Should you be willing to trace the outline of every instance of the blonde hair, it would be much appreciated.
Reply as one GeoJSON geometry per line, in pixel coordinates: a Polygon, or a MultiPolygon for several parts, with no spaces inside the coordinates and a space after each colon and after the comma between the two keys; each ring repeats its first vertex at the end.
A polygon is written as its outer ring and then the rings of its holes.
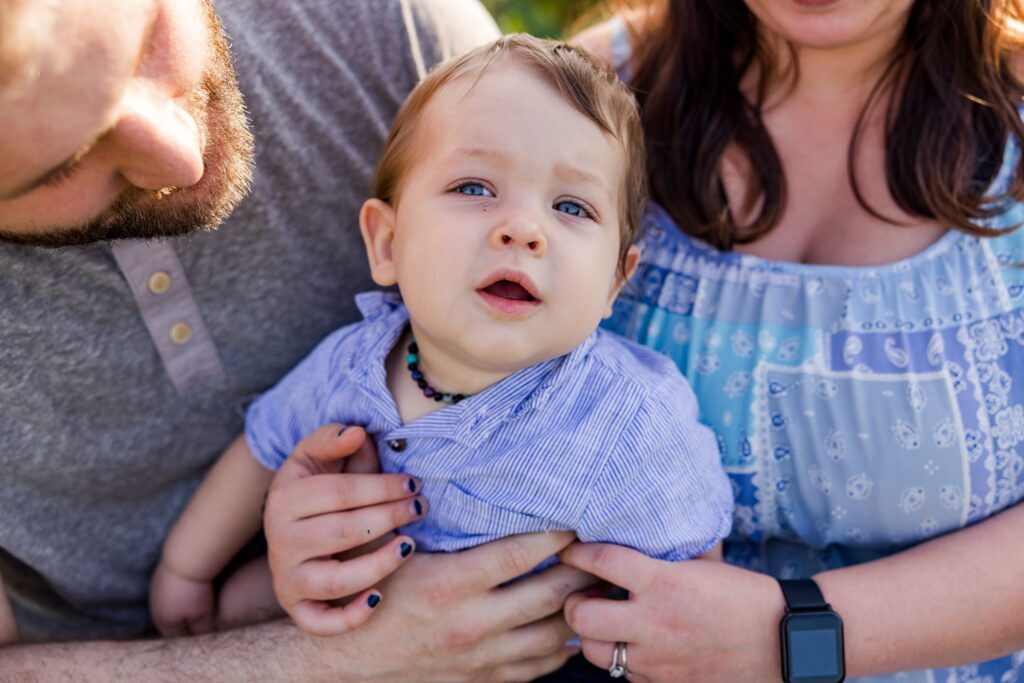
{"type": "Polygon", "coordinates": [[[417,85],[397,114],[371,183],[371,196],[393,205],[397,203],[403,174],[410,166],[416,132],[423,110],[437,92],[452,81],[469,76],[478,81],[499,59],[514,60],[531,68],[552,85],[572,107],[587,117],[621,144],[625,160],[619,198],[621,238],[618,267],[624,271],[626,254],[638,235],[640,221],[646,199],[646,180],[643,136],[635,98],[612,70],[597,61],[582,49],[562,42],[540,39],[524,34],[512,34],[440,64],[417,85]]]}

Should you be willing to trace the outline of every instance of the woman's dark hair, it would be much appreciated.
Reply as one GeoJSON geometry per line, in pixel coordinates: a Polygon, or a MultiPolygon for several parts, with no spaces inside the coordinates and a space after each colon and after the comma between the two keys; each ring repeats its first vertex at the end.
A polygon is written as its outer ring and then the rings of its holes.
{"type": "MultiPolygon", "coordinates": [[[[772,57],[757,37],[756,19],[741,0],[673,0],[652,4],[646,18],[635,25],[632,86],[640,103],[647,145],[650,194],[686,232],[724,249],[754,240],[771,230],[783,215],[787,186],[781,163],[760,115],[767,89],[763,77],[752,99],[741,94],[740,79],[753,67],[760,74],[776,73],[772,57]],[[745,225],[736,225],[718,176],[722,157],[728,144],[735,143],[750,162],[751,179],[743,210],[754,217],[745,225]]],[[[1021,0],[917,0],[912,8],[902,41],[862,110],[848,147],[847,170],[857,201],[874,216],[894,223],[868,204],[859,190],[853,166],[867,113],[885,91],[894,91],[885,113],[886,172],[889,189],[897,204],[906,212],[978,236],[992,236],[1002,231],[980,227],[975,221],[999,214],[1007,201],[1024,199],[1024,154],[1019,161],[1005,192],[992,196],[986,194],[1000,168],[1005,143],[1011,134],[1024,143],[1024,126],[1018,111],[1024,90],[1014,69],[1019,67],[1021,0]]]]}

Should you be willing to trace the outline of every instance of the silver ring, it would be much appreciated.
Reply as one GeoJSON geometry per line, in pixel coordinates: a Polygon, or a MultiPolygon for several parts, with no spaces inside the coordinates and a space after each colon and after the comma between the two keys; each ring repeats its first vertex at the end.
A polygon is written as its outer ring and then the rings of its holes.
{"type": "Polygon", "coordinates": [[[614,647],[612,663],[608,670],[610,677],[615,678],[620,678],[629,675],[629,671],[627,668],[627,644],[623,642],[617,642],[614,647]]]}

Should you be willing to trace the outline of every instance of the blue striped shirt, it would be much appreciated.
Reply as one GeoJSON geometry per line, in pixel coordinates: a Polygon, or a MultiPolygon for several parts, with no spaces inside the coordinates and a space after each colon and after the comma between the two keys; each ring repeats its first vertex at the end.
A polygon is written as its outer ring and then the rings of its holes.
{"type": "Polygon", "coordinates": [[[245,431],[252,452],[266,467],[277,469],[302,437],[327,422],[363,425],[376,439],[383,471],[418,476],[431,509],[425,518],[403,529],[424,551],[455,551],[510,535],[545,530],[573,530],[581,541],[608,542],[628,546],[660,559],[681,561],[706,551],[730,531],[733,493],[722,470],[715,438],[699,421],[694,394],[673,363],[663,356],[600,329],[569,354],[523,369],[462,402],[403,425],[386,384],[385,359],[407,326],[408,314],[398,295],[373,291],[356,297],[365,320],[335,331],[287,376],[250,406],[245,431]]]}

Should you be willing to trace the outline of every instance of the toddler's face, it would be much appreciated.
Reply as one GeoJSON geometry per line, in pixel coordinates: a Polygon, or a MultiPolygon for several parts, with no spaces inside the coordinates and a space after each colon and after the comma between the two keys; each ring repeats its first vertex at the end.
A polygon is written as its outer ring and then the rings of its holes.
{"type": "Polygon", "coordinates": [[[622,285],[617,266],[620,241],[619,198],[625,160],[620,143],[567,103],[546,81],[526,67],[509,62],[491,69],[474,86],[469,78],[447,84],[424,109],[416,135],[411,165],[404,174],[395,212],[382,202],[364,210],[364,233],[380,235],[369,239],[374,276],[378,284],[398,283],[420,345],[442,349],[462,364],[492,372],[510,372],[571,351],[595,329],[622,285]]]}

